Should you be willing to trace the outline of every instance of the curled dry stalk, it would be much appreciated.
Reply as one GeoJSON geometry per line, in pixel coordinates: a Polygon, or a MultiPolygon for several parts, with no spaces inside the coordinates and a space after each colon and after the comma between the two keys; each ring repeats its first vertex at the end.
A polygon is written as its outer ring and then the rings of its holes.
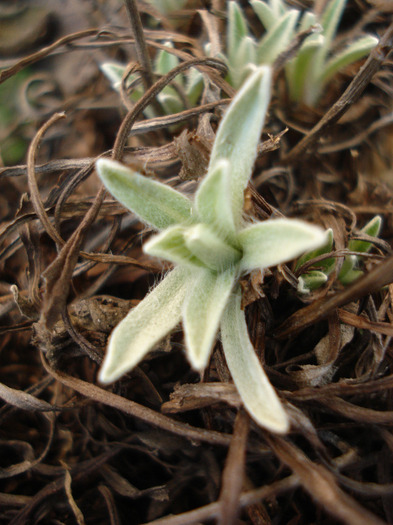
{"type": "MultiPolygon", "coordinates": [[[[388,465],[393,445],[389,429],[393,419],[388,393],[391,388],[391,294],[380,288],[393,280],[391,256],[369,270],[371,263],[365,262],[365,276],[348,289],[332,278],[326,290],[306,308],[296,296],[296,265],[265,270],[263,286],[260,273],[241,280],[247,300],[246,316],[250,335],[292,427],[285,439],[266,432],[241,410],[242,400],[229,380],[219,345],[201,381],[184,360],[181,336],[177,332],[112,389],[95,385],[97,369],[105,350],[105,341],[115,323],[108,322],[111,315],[135,306],[147,290],[147,273],[156,275],[162,269],[161,262],[142,256],[139,246],[147,233],[132,215],[110,198],[101,203],[77,192],[78,185],[91,173],[96,151],[82,159],[50,160],[36,166],[37,145],[46,143],[43,134],[54,123],[52,119],[38,132],[29,152],[28,165],[0,168],[2,188],[10,201],[16,197],[12,177],[18,177],[16,187],[25,189],[23,176],[27,174],[32,203],[22,203],[20,214],[11,217],[1,230],[1,260],[7,269],[6,280],[1,281],[2,353],[0,393],[3,446],[14,464],[0,465],[3,482],[14,489],[0,494],[0,518],[19,525],[35,519],[67,519],[71,510],[78,519],[130,519],[126,512],[135,513],[136,521],[172,525],[196,523],[208,520],[232,521],[239,511],[244,521],[277,519],[286,522],[298,518],[304,504],[312,520],[327,519],[320,509],[347,523],[392,521],[392,480],[388,465]],[[12,276],[20,289],[15,295],[21,308],[31,292],[44,301],[42,323],[47,319],[54,341],[37,338],[37,310],[27,319],[17,312],[12,294],[4,286],[12,276]],[[45,274],[47,285],[45,296],[32,259],[40,249],[39,262],[52,261],[45,274]],[[328,364],[333,372],[314,388],[309,373],[328,364]],[[120,298],[97,295],[103,290],[139,296],[123,305],[120,298]],[[28,342],[34,329],[34,343],[45,352],[42,367],[28,342]],[[55,178],[59,185],[46,203],[37,191],[46,192],[55,178]],[[294,503],[277,507],[262,502],[278,499],[294,503]],[[201,507],[184,506],[196,495],[201,507]],[[155,482],[143,489],[139,481],[153,478],[155,482]],[[225,470],[222,446],[229,449],[225,470]],[[123,224],[117,231],[112,226],[121,216],[123,224]],[[99,313],[98,320],[91,315],[93,302],[99,313]],[[305,491],[318,509],[311,505],[299,488],[305,491]],[[285,465],[294,473],[286,475],[281,466],[285,465]],[[50,413],[50,426],[42,414],[50,413]],[[348,328],[356,335],[348,339],[348,328]],[[174,383],[182,384],[172,393],[174,383]],[[39,437],[48,435],[44,445],[39,437]]],[[[309,205],[291,208],[295,215],[322,222],[332,215],[350,234],[356,226],[355,209],[361,226],[377,213],[384,217],[384,233],[389,240],[389,190],[384,188],[387,200],[358,202],[356,210],[351,201],[329,207],[324,200],[325,185],[318,166],[335,176],[335,159],[324,143],[318,150],[318,164],[314,155],[316,141],[342,110],[353,106],[360,83],[371,78],[369,71],[382,66],[391,48],[390,27],[375,55],[366,64],[367,73],[356,80],[355,90],[345,94],[302,143],[284,136],[290,154],[282,157],[293,183],[284,206],[280,194],[286,182],[258,173],[281,159],[274,152],[274,138],[261,145],[256,161],[257,179],[267,205],[250,186],[246,192],[247,211],[265,219],[272,213],[287,211],[297,196],[309,205]]],[[[213,130],[220,114],[215,108],[229,105],[229,98],[171,115],[135,122],[136,116],[176,74],[196,65],[213,78],[226,70],[218,59],[182,64],[180,68],[151,86],[140,105],[126,116],[114,149],[106,143],[104,156],[144,164],[159,171],[161,183],[179,162],[174,143],[158,147],[148,138],[141,148],[136,135],[187,121],[205,112],[213,113],[213,130]],[[126,146],[130,134],[138,145],[126,146]]],[[[80,54],[101,46],[103,50],[136,42],[126,34],[90,30],[67,36],[21,60],[0,73],[0,81],[68,44],[90,36],[89,42],[77,46],[80,54]]],[[[187,45],[193,53],[194,39],[188,36],[173,38],[179,60],[190,58],[178,48],[187,45]]],[[[283,129],[272,107],[266,130],[283,129]]],[[[337,196],[347,195],[349,181],[336,180],[337,196]]],[[[159,35],[149,32],[146,44],[160,50],[159,35]]],[[[366,136],[360,133],[348,146],[359,147],[366,136]]],[[[68,113],[69,133],[73,130],[75,114],[68,113]]],[[[346,142],[337,140],[346,163],[346,142]]],[[[232,96],[223,78],[216,84],[232,96]]],[[[344,258],[343,246],[336,247],[335,256],[344,258]]],[[[189,231],[181,238],[190,244],[189,231]]],[[[336,194],[329,185],[330,198],[336,194]]],[[[379,244],[380,254],[387,251],[379,244]]]]}

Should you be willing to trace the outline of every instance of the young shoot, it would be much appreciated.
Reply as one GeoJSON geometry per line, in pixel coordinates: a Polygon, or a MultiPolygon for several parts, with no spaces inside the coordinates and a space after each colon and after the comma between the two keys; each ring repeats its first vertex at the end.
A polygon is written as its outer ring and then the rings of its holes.
{"type": "Polygon", "coordinates": [[[208,364],[218,331],[220,332],[226,361],[234,382],[246,409],[257,423],[273,432],[285,433],[289,427],[288,417],[274,389],[270,383],[255,353],[249,338],[244,312],[241,308],[242,294],[239,279],[247,273],[283,263],[326,243],[326,233],[318,227],[304,222],[285,218],[248,223],[243,218],[244,192],[251,176],[269,101],[272,75],[270,67],[264,66],[255,69],[230,104],[219,126],[213,147],[207,174],[200,184],[193,201],[179,192],[111,160],[101,158],[97,163],[97,171],[109,192],[147,224],[160,232],[144,244],[145,253],[173,262],[175,268],[123,319],[110,336],[108,349],[98,378],[105,383],[115,381],[138,364],[157,343],[181,322],[184,330],[187,356],[194,370],[202,371],[208,364]]]}
{"type": "Polygon", "coordinates": [[[250,73],[250,65],[261,64],[273,64],[279,55],[288,49],[298,33],[314,28],[313,33],[307,37],[295,56],[287,65],[285,70],[288,90],[291,100],[311,106],[316,106],[327,84],[340,70],[366,56],[378,42],[377,37],[366,35],[346,44],[339,49],[335,50],[335,37],[347,0],[329,0],[322,14],[318,18],[312,10],[301,12],[288,6],[284,0],[251,0],[252,8],[265,29],[265,33],[259,41],[250,34],[245,17],[237,2],[231,0],[228,5],[227,57],[230,73],[230,81],[236,87],[240,86],[250,73]]]}
{"type": "MultiPolygon", "coordinates": [[[[333,234],[332,230],[328,230],[327,235],[328,235],[326,244],[318,249],[303,255],[298,261],[296,267],[300,269],[300,267],[309,261],[311,264],[307,271],[299,276],[298,285],[298,292],[302,294],[308,294],[313,290],[317,289],[327,282],[329,276],[335,267],[336,259],[331,257],[320,260],[313,265],[311,261],[317,257],[332,251],[333,247],[333,234]]],[[[338,274],[338,280],[344,285],[350,285],[356,280],[364,274],[362,267],[362,255],[349,254],[345,256],[343,263],[338,274]]],[[[366,224],[359,232],[371,237],[378,237],[382,223],[381,217],[377,215],[366,224]]],[[[373,248],[373,242],[353,239],[348,242],[348,252],[367,253],[373,248]]]]}

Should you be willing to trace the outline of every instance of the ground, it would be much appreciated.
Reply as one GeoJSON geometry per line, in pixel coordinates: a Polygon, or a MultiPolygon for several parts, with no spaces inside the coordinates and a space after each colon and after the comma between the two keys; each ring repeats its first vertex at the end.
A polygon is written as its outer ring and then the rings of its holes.
{"type": "MultiPolygon", "coordinates": [[[[183,524],[216,522],[223,524],[393,524],[392,347],[393,260],[390,252],[393,234],[392,93],[392,6],[384,0],[349,0],[338,35],[364,30],[382,38],[377,51],[343,70],[328,87],[314,110],[289,102],[282,67],[277,67],[270,109],[251,185],[247,189],[246,212],[261,219],[279,214],[301,218],[333,230],[336,267],[325,285],[305,295],[298,294],[296,262],[243,278],[244,303],[251,340],[292,420],[289,435],[276,436],[257,426],[244,411],[228,372],[219,341],[203,378],[191,369],[185,356],[181,327],[170,335],[139,366],[110,387],[100,385],[97,375],[111,330],[169,268],[141,252],[142,241],[152,233],[109,195],[102,194],[93,163],[98,156],[111,154],[143,172],[191,194],[206,168],[215,132],[225,106],[219,100],[232,97],[235,91],[225,80],[225,65],[202,64],[202,71],[211,81],[203,99],[180,114],[176,122],[164,115],[151,90],[154,110],[161,120],[140,114],[128,137],[121,125],[134,111],[125,93],[122,100],[99,68],[110,59],[125,64],[137,61],[144,44],[133,39],[127,11],[133,1],[4,2],[0,9],[0,216],[0,336],[0,524],[183,524]],[[382,218],[382,229],[370,252],[359,260],[364,275],[347,287],[337,275],[350,239],[371,240],[360,231],[376,214],[382,218]]],[[[167,17],[146,2],[138,3],[149,57],[153,59],[162,40],[172,39],[182,61],[203,56],[202,42],[225,33],[225,1],[194,1],[167,17]]],[[[261,30],[246,1],[241,3],[256,36],[261,30]]],[[[313,2],[298,0],[289,4],[308,8],[313,2]]]]}

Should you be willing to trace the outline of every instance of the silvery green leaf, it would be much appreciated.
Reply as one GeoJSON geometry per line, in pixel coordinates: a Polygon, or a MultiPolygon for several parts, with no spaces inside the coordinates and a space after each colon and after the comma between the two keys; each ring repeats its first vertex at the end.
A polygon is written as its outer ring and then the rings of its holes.
{"type": "MultiPolygon", "coordinates": [[[[345,258],[340,270],[338,277],[342,284],[346,285],[350,284],[360,277],[363,273],[362,271],[356,269],[360,261],[360,257],[355,255],[347,255],[345,258]]],[[[382,220],[380,216],[375,216],[365,227],[361,229],[361,232],[374,237],[378,236],[381,226],[382,220]]],[[[355,239],[348,242],[348,251],[362,252],[366,253],[370,251],[373,245],[371,242],[358,240],[355,239]]]]}
{"type": "MultiPolygon", "coordinates": [[[[298,259],[296,265],[296,269],[300,268],[304,264],[309,261],[319,256],[332,251],[333,247],[333,231],[330,227],[326,232],[326,243],[318,248],[314,250],[310,251],[306,253],[298,259]]],[[[317,264],[320,266],[325,262],[320,260],[317,264]]]]}
{"type": "Polygon", "coordinates": [[[298,293],[303,294],[307,294],[311,291],[319,288],[327,282],[328,278],[326,274],[321,271],[317,270],[311,270],[306,273],[301,275],[298,280],[298,285],[297,289],[298,293]]]}
{"type": "Polygon", "coordinates": [[[270,100],[271,70],[268,66],[257,67],[249,77],[231,102],[219,126],[211,155],[208,174],[214,173],[219,162],[224,159],[228,161],[231,167],[229,183],[232,213],[236,227],[242,224],[242,213],[244,201],[244,191],[251,175],[263,126],[268,105],[270,100]]]}
{"type": "Polygon", "coordinates": [[[273,9],[265,2],[261,0],[251,0],[251,5],[254,11],[258,17],[260,21],[266,30],[270,30],[277,22],[277,17],[273,9]]]}
{"type": "MultiPolygon", "coordinates": [[[[304,86],[308,84],[308,73],[313,65],[313,60],[319,48],[323,45],[324,39],[323,35],[311,35],[304,43],[294,59],[289,62],[286,67],[286,76],[288,84],[290,98],[295,101],[300,101],[304,99],[303,94],[305,90],[304,86]]],[[[308,88],[313,90],[313,85],[308,88]]]]}
{"type": "Polygon", "coordinates": [[[312,34],[306,38],[296,55],[290,62],[286,64],[286,75],[290,99],[296,101],[301,101],[303,98],[304,85],[308,82],[309,72],[314,57],[318,49],[322,47],[324,42],[324,37],[320,33],[323,29],[321,25],[316,23],[316,15],[312,12],[306,11],[301,18],[298,31],[303,32],[314,26],[314,30],[312,34]]]}
{"type": "Polygon", "coordinates": [[[99,376],[100,381],[104,383],[113,382],[136,366],[153,347],[180,322],[183,303],[193,279],[193,273],[182,267],[178,267],[169,273],[137,306],[133,308],[114,330],[110,337],[107,352],[99,376]]]}
{"type": "Polygon", "coordinates": [[[257,60],[259,64],[272,64],[278,56],[281,53],[288,47],[294,35],[294,31],[299,15],[299,11],[295,10],[289,10],[265,36],[260,41],[257,48],[257,60]]]}
{"type": "Polygon", "coordinates": [[[255,40],[251,36],[247,36],[243,38],[241,43],[239,47],[238,53],[239,61],[243,61],[239,65],[243,66],[250,64],[256,64],[256,47],[255,40]]]}
{"type": "Polygon", "coordinates": [[[356,265],[357,265],[358,259],[356,256],[352,255],[347,255],[344,260],[339,272],[338,277],[338,279],[343,283],[347,282],[346,281],[346,276],[353,272],[356,265]]]}
{"type": "Polygon", "coordinates": [[[206,266],[214,271],[220,271],[236,264],[241,259],[241,252],[222,239],[207,225],[202,223],[186,228],[184,234],[184,238],[186,246],[192,254],[206,266]]]}
{"type": "MultiPolygon", "coordinates": [[[[165,114],[170,114],[180,112],[183,108],[183,103],[178,93],[174,87],[168,84],[157,96],[158,99],[164,110],[165,114]]],[[[154,72],[160,75],[165,75],[168,73],[179,64],[179,59],[174,55],[162,49],[158,51],[154,64],[154,72]]],[[[178,75],[173,81],[183,87],[183,79],[182,75],[178,75]]],[[[165,46],[169,48],[173,48],[173,44],[170,42],[166,42],[165,46]]]]}
{"type": "MultiPolygon", "coordinates": [[[[164,75],[168,73],[179,64],[179,59],[173,54],[161,49],[157,53],[154,63],[154,72],[160,75],[164,75]]],[[[164,45],[169,48],[173,48],[173,44],[170,42],[165,42],[164,45]]]]}
{"type": "Polygon", "coordinates": [[[324,41],[322,46],[318,49],[313,60],[312,67],[310,68],[308,81],[305,85],[303,100],[307,104],[311,106],[315,105],[321,94],[323,86],[321,79],[324,71],[326,59],[331,49],[332,42],[337,30],[346,2],[346,0],[331,0],[322,15],[320,22],[323,28],[324,41]]]}
{"type": "Polygon", "coordinates": [[[105,62],[100,65],[101,70],[110,82],[115,90],[119,91],[123,75],[126,69],[124,65],[119,64],[115,62],[105,62]]]}
{"type": "Polygon", "coordinates": [[[174,263],[181,264],[188,266],[204,267],[203,263],[192,253],[186,245],[184,235],[186,231],[186,228],[179,225],[175,225],[167,228],[159,234],[154,236],[148,241],[143,246],[144,251],[150,255],[170,261],[174,263]]]}
{"type": "Polygon", "coordinates": [[[235,55],[230,63],[231,82],[235,87],[239,87],[253,70],[250,66],[255,65],[257,61],[256,52],[256,45],[254,41],[251,37],[247,36],[242,39],[235,55]]]}
{"type": "Polygon", "coordinates": [[[363,271],[354,269],[350,269],[343,275],[340,274],[339,277],[340,282],[344,285],[347,286],[351,284],[362,276],[364,273],[363,271]]]}
{"type": "Polygon", "coordinates": [[[166,86],[171,89],[166,91],[166,88],[160,93],[157,96],[157,98],[164,110],[165,114],[169,115],[177,113],[184,109],[183,103],[178,93],[174,89],[169,86],[166,86]]]}
{"type": "Polygon", "coordinates": [[[331,79],[339,70],[352,63],[368,55],[371,50],[378,44],[378,39],[370,35],[369,35],[352,43],[342,52],[334,56],[325,64],[321,77],[321,81],[325,83],[331,79]]]}
{"type": "MultiPolygon", "coordinates": [[[[299,31],[303,32],[304,31],[308,29],[312,26],[315,26],[317,22],[316,17],[314,13],[310,11],[306,11],[301,18],[299,26],[299,31]]],[[[322,26],[321,29],[322,31],[322,26]]]]}
{"type": "Polygon", "coordinates": [[[347,0],[330,0],[327,4],[327,6],[322,14],[320,22],[323,28],[323,32],[325,39],[324,51],[323,56],[326,56],[331,46],[332,41],[335,35],[345,7],[347,0]]]}
{"type": "Polygon", "coordinates": [[[371,236],[376,237],[379,235],[382,224],[382,220],[381,216],[377,215],[367,223],[361,230],[361,232],[366,233],[366,234],[371,236]]]}
{"type": "Polygon", "coordinates": [[[275,14],[277,18],[283,16],[287,10],[287,6],[283,0],[269,0],[269,4],[275,14]]]}
{"type": "Polygon", "coordinates": [[[244,313],[241,309],[241,295],[240,286],[231,296],[223,313],[221,323],[221,333],[223,348],[227,364],[237,389],[246,409],[254,420],[260,425],[276,433],[286,433],[289,428],[288,418],[275,391],[269,381],[256,355],[249,338],[244,313]]]}
{"type": "Polygon", "coordinates": [[[320,228],[302,221],[293,219],[274,219],[252,225],[246,228],[239,233],[238,238],[243,250],[243,257],[241,261],[241,268],[248,271],[258,268],[265,268],[289,261],[307,251],[322,246],[326,243],[326,233],[320,228]]]}
{"type": "MultiPolygon", "coordinates": [[[[124,65],[119,64],[115,62],[106,62],[99,67],[111,83],[113,88],[118,92],[120,92],[121,82],[126,69],[124,65]]],[[[131,101],[135,102],[139,100],[143,94],[143,90],[139,83],[140,80],[136,74],[132,74],[127,77],[126,85],[128,89],[133,83],[132,91],[129,97],[131,101]]],[[[144,110],[144,112],[147,116],[151,115],[151,110],[149,107],[144,110]]]]}
{"type": "MultiPolygon", "coordinates": [[[[370,221],[359,231],[373,237],[377,237],[380,231],[382,222],[382,218],[377,215],[370,221]]],[[[348,244],[348,248],[350,251],[363,252],[369,252],[373,245],[371,242],[364,241],[358,240],[351,240],[348,244]]]]}
{"type": "Polygon", "coordinates": [[[200,220],[205,223],[213,226],[216,231],[230,240],[234,241],[236,232],[234,220],[231,207],[230,185],[231,169],[230,163],[226,160],[222,159],[215,164],[214,169],[210,169],[208,174],[201,182],[195,196],[195,203],[200,220]]]}
{"type": "Polygon", "coordinates": [[[243,15],[242,11],[238,5],[235,1],[230,1],[228,9],[228,17],[227,40],[228,57],[230,64],[235,58],[240,45],[243,38],[249,34],[248,32],[247,23],[243,15]]]}
{"type": "Polygon", "coordinates": [[[192,216],[192,203],[186,196],[166,185],[148,178],[115,161],[108,159],[99,159],[96,164],[97,171],[103,183],[111,194],[122,204],[139,216],[141,220],[159,230],[178,223],[189,223],[192,216]]]}
{"type": "Polygon", "coordinates": [[[211,351],[215,341],[223,311],[227,302],[235,281],[236,275],[235,269],[233,268],[224,272],[216,274],[207,269],[199,270],[199,273],[195,274],[194,284],[186,298],[183,311],[183,325],[185,336],[188,358],[192,366],[197,370],[202,370],[207,366],[211,351]]]}
{"type": "Polygon", "coordinates": [[[195,68],[191,68],[186,77],[186,85],[185,89],[188,100],[191,106],[194,106],[197,102],[202,92],[204,83],[203,74],[195,68]]]}

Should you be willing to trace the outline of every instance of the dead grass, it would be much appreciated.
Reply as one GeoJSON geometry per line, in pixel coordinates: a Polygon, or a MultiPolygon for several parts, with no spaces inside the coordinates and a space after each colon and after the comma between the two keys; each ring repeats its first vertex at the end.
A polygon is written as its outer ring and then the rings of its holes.
{"type": "MultiPolygon", "coordinates": [[[[145,38],[131,38],[126,16],[133,3],[123,6],[110,1],[101,13],[92,1],[84,4],[90,28],[53,37],[48,46],[1,63],[0,83],[29,66],[31,75],[44,71],[56,78],[63,59],[74,60],[75,78],[84,64],[95,64],[95,74],[66,92],[43,90],[32,114],[21,104],[16,118],[30,122],[25,130],[30,142],[25,164],[0,167],[1,354],[0,359],[0,522],[14,525],[75,523],[82,524],[159,523],[167,525],[199,523],[243,524],[393,524],[393,405],[393,344],[393,260],[390,247],[393,231],[392,130],[392,15],[389,2],[348,1],[359,29],[366,23],[383,39],[360,69],[350,68],[333,83],[317,111],[291,107],[286,103],[281,61],[277,64],[274,96],[247,200],[247,211],[261,218],[279,214],[304,218],[334,229],[335,246],[332,255],[340,262],[348,241],[376,213],[383,217],[383,231],[370,256],[364,259],[365,277],[344,289],[333,273],[325,287],[302,299],[296,293],[296,275],[291,265],[272,269],[263,282],[257,274],[244,280],[244,300],[252,341],[291,417],[291,433],[283,439],[258,428],[243,411],[218,343],[208,369],[201,380],[185,361],[181,330],[166,339],[140,366],[106,390],[95,380],[110,331],[159,277],[165,266],[143,255],[140,243],[150,232],[100,188],[93,163],[101,155],[111,156],[192,193],[207,164],[216,125],[234,90],[224,80],[225,64],[203,56],[200,37],[219,38],[213,17],[222,15],[222,3],[213,1],[210,13],[201,3],[154,28],[147,26],[154,9],[141,7],[145,38]],[[165,38],[172,38],[182,65],[163,78],[144,75],[145,95],[127,110],[99,72],[98,63],[110,58],[147,64],[165,38]],[[200,105],[175,115],[144,119],[141,112],[178,73],[197,66],[210,81],[200,105]],[[112,8],[114,24],[107,18],[112,8]]],[[[62,16],[58,6],[51,15],[62,16]]]]}

